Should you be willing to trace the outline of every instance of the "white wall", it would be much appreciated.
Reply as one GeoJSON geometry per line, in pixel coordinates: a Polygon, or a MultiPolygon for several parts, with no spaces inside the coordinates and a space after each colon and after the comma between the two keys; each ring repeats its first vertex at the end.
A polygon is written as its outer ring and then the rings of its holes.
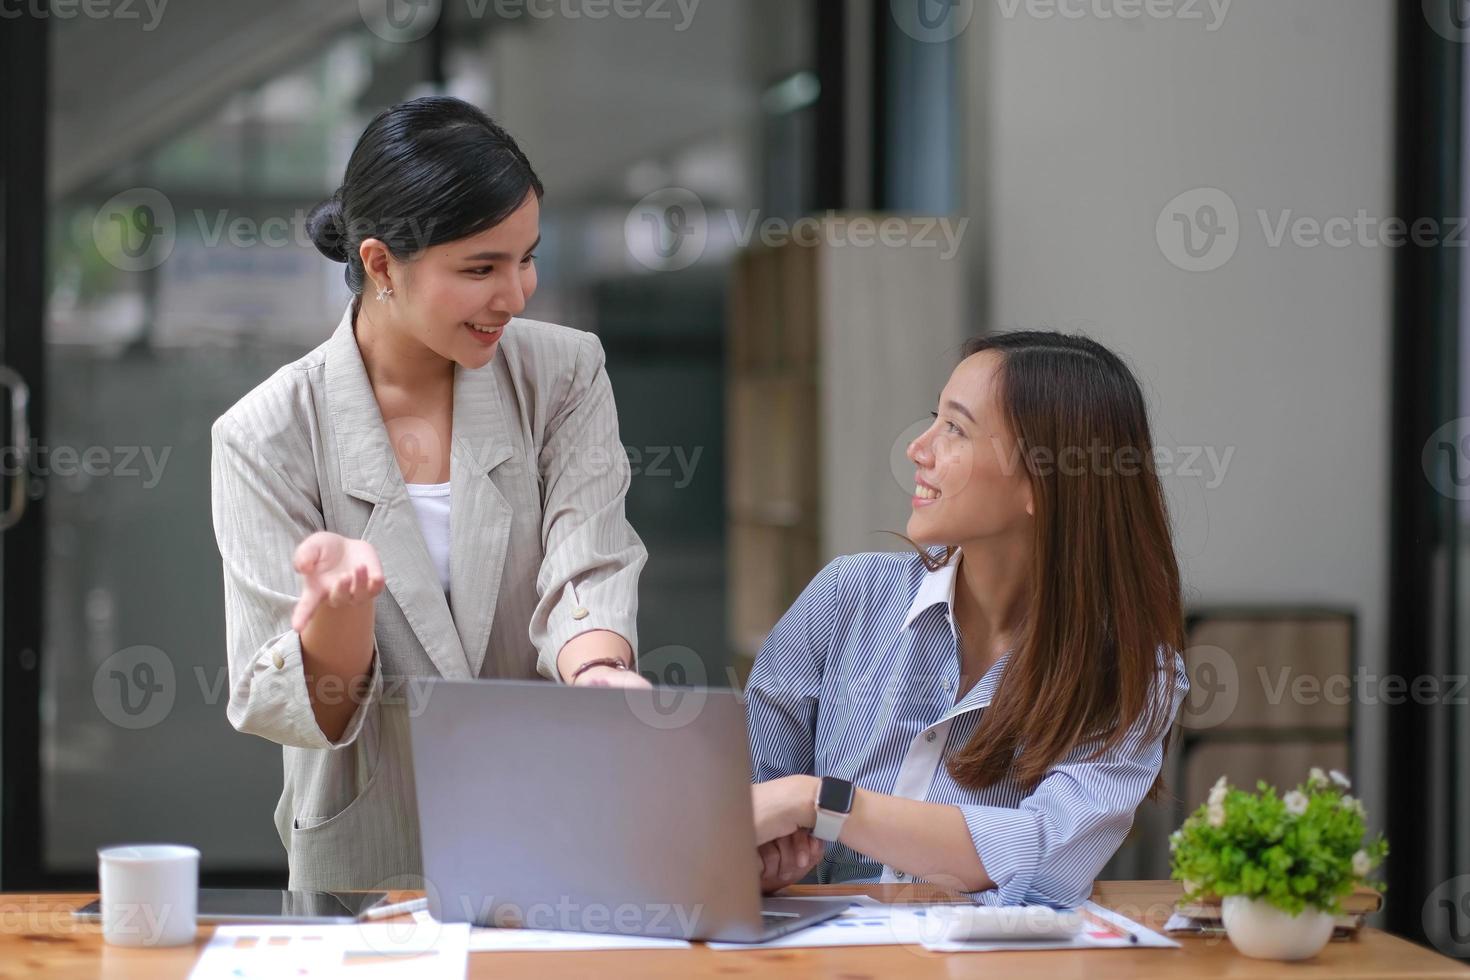
{"type": "MultiPolygon", "coordinates": [[[[1085,332],[1129,357],[1150,395],[1157,444],[1235,449],[1216,487],[1214,475],[1167,480],[1190,603],[1315,602],[1352,605],[1360,614],[1359,661],[1375,672],[1385,664],[1391,248],[1268,246],[1257,212],[1328,217],[1391,216],[1395,31],[1391,0],[1234,0],[1213,32],[1207,3],[1191,4],[1205,20],[1099,18],[1095,9],[1116,10],[1116,0],[1061,0],[1079,19],[1035,16],[1057,6],[976,0],[974,20],[963,36],[967,59],[968,205],[980,234],[971,241],[978,330],[1042,326],[1085,332]],[[1233,257],[1214,272],[1186,272],[1165,259],[1155,222],[1172,197],[1199,186],[1223,189],[1239,209],[1239,245],[1233,257]]],[[[1356,745],[1360,787],[1375,823],[1383,819],[1384,718],[1380,708],[1359,705],[1356,745]]]]}

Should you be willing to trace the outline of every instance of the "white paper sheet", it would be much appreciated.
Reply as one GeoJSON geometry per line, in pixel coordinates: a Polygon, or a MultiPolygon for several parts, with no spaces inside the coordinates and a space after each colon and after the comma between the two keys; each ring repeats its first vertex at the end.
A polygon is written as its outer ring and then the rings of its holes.
{"type": "Polygon", "coordinates": [[[1090,927],[1071,940],[1028,940],[960,942],[924,941],[926,949],[939,952],[972,952],[1071,949],[1111,949],[1178,948],[1179,944],[1117,913],[1089,901],[1083,907],[1099,918],[1119,926],[1137,936],[1138,942],[1134,943],[1105,929],[1090,927]]]}
{"type": "Polygon", "coordinates": [[[344,977],[383,980],[463,980],[467,969],[469,928],[462,924],[439,925],[427,929],[419,922],[342,925],[219,925],[190,974],[191,980],[265,980],[289,976],[297,980],[333,980],[344,977]]]}

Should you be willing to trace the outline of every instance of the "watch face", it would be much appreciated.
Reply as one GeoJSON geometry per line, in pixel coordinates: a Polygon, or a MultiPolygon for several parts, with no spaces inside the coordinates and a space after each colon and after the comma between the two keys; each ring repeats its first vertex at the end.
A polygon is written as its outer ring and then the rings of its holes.
{"type": "Polygon", "coordinates": [[[822,780],[818,800],[818,805],[821,809],[839,813],[845,813],[850,812],[854,790],[851,782],[831,777],[827,777],[822,780]]]}

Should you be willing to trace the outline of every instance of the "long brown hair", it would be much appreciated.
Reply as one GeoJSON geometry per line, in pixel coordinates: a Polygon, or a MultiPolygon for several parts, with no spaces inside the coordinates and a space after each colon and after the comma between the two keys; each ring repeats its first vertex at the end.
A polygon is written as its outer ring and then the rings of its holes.
{"type": "MultiPolygon", "coordinates": [[[[1135,377],[1113,352],[1086,337],[1029,331],[979,337],[965,344],[965,357],[990,350],[999,356],[997,397],[1031,484],[1034,508],[1030,587],[1017,639],[993,699],[972,737],[946,764],[960,784],[980,788],[1010,776],[1029,791],[1057,763],[1080,745],[1096,742],[1098,754],[1119,744],[1141,719],[1151,738],[1166,737],[1174,719],[1169,716],[1172,655],[1185,649],[1181,585],[1164,495],[1157,475],[1145,401],[1135,377]]],[[[1164,785],[1158,778],[1148,796],[1155,798],[1164,785]]],[[[954,556],[948,547],[938,565],[954,556]]]]}

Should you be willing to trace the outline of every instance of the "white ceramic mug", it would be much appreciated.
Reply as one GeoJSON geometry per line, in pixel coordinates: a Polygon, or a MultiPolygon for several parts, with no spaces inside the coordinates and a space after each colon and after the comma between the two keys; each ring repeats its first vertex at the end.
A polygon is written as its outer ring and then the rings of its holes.
{"type": "Polygon", "coordinates": [[[99,849],[100,909],[103,935],[106,942],[121,946],[177,946],[193,943],[196,933],[199,851],[193,847],[178,845],[126,845],[99,849]]]}

